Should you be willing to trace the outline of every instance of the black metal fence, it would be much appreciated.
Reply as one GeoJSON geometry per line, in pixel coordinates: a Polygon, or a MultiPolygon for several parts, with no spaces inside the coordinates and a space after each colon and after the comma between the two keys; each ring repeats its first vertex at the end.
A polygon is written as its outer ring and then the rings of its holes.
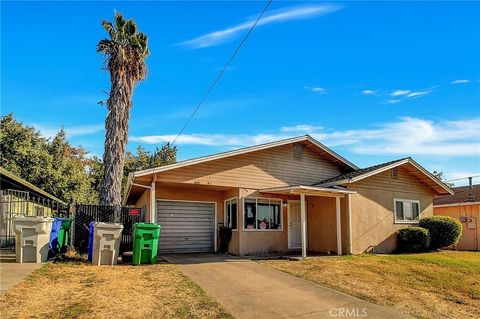
{"type": "Polygon", "coordinates": [[[76,204],[74,207],[74,220],[72,233],[73,235],[73,245],[76,250],[81,253],[88,253],[89,231],[89,226],[90,222],[115,222],[123,224],[124,227],[122,233],[120,248],[120,252],[129,251],[133,249],[133,226],[135,223],[145,221],[145,209],[140,208],[108,206],[76,204]]]}
{"type": "Polygon", "coordinates": [[[69,205],[35,196],[28,192],[10,189],[4,189],[0,191],[0,249],[10,249],[14,248],[16,235],[14,231],[13,220],[16,216],[30,216],[53,217],[65,217],[69,216],[69,205]]]}

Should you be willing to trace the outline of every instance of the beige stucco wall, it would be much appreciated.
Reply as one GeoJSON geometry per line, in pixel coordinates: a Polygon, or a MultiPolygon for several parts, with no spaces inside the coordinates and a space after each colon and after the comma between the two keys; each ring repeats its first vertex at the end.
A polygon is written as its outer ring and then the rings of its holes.
{"type": "Polygon", "coordinates": [[[442,207],[433,207],[433,211],[434,215],[449,216],[460,220],[461,217],[470,218],[474,218],[469,226],[466,220],[461,221],[462,225],[462,235],[458,243],[454,247],[454,249],[461,250],[475,251],[480,251],[480,204],[472,204],[470,205],[462,205],[442,207]]]}
{"type": "Polygon", "coordinates": [[[394,198],[403,199],[416,200],[420,200],[420,218],[433,215],[433,194],[430,188],[424,186],[414,177],[406,171],[400,168],[398,179],[392,179],[390,171],[383,172],[355,183],[349,184],[348,189],[357,191],[357,194],[353,195],[351,204],[352,210],[352,235],[353,253],[360,253],[371,250],[373,247],[375,253],[388,253],[396,250],[396,233],[399,229],[412,224],[395,223],[394,214],[394,198]]]}

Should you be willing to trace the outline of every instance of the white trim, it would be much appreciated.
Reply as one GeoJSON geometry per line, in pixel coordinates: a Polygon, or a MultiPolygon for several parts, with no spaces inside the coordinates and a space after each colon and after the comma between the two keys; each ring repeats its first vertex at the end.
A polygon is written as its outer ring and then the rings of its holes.
{"type": "Polygon", "coordinates": [[[342,246],[341,227],[341,219],[340,202],[340,198],[337,197],[336,200],[336,227],[337,251],[337,255],[342,255],[342,246]]]}
{"type": "Polygon", "coordinates": [[[225,199],[224,202],[224,226],[229,226],[226,224],[227,218],[227,213],[226,208],[227,202],[231,201],[235,199],[237,200],[237,209],[236,213],[237,217],[237,228],[235,229],[232,228],[232,231],[238,231],[239,227],[238,213],[239,207],[239,201],[238,197],[231,197],[233,198],[225,199]]]}
{"type": "Polygon", "coordinates": [[[300,196],[300,200],[301,220],[301,240],[302,258],[306,258],[307,254],[307,237],[306,216],[306,207],[305,194],[301,194],[300,196]]]}
{"type": "Polygon", "coordinates": [[[440,207],[448,207],[461,206],[476,205],[480,205],[480,202],[478,201],[476,202],[462,202],[446,204],[433,205],[434,209],[436,207],[442,208],[440,207]]]}
{"type": "Polygon", "coordinates": [[[303,141],[308,141],[332,156],[347,166],[354,169],[358,169],[358,167],[335,152],[308,135],[286,139],[239,149],[222,153],[213,154],[213,155],[196,158],[172,164],[139,171],[133,173],[133,177],[138,177],[152,174],[182,167],[201,163],[214,160],[247,153],[275,147],[303,141]]]}
{"type": "Polygon", "coordinates": [[[348,254],[352,254],[353,252],[353,248],[352,231],[352,227],[351,208],[351,196],[352,195],[348,194],[346,199],[347,203],[347,215],[348,235],[348,254]]]}
{"type": "Polygon", "coordinates": [[[151,184],[150,189],[150,218],[152,223],[157,223],[157,212],[156,193],[156,178],[154,178],[151,184]]]}
{"type": "Polygon", "coordinates": [[[205,201],[185,200],[165,199],[157,198],[157,202],[160,201],[181,202],[200,203],[207,203],[214,204],[214,252],[217,252],[217,202],[213,201],[205,201]]]}
{"type": "MultiPolygon", "coordinates": [[[[388,170],[405,164],[409,163],[419,170],[417,171],[424,173],[427,177],[433,181],[439,186],[452,195],[454,194],[453,190],[447,186],[437,178],[420,165],[410,158],[406,158],[406,159],[399,161],[364,174],[348,179],[344,179],[332,182],[321,184],[321,186],[326,187],[339,185],[356,182],[366,178],[388,170]]],[[[433,185],[426,185],[429,187],[433,187],[433,185]]]]}
{"type": "Polygon", "coordinates": [[[393,211],[394,223],[397,224],[418,224],[420,219],[421,209],[420,201],[418,200],[406,199],[398,198],[394,198],[393,201],[393,211]],[[413,203],[417,203],[418,205],[418,219],[416,220],[397,220],[396,207],[396,202],[408,203],[412,204],[413,203]]]}
{"type": "MultiPolygon", "coordinates": [[[[274,188],[262,189],[258,191],[261,193],[268,193],[283,192],[291,194],[300,194],[304,191],[324,192],[329,193],[336,196],[340,196],[344,194],[353,194],[357,193],[356,191],[346,190],[334,188],[318,187],[313,186],[297,185],[292,186],[278,187],[274,188]]],[[[323,194],[318,196],[324,196],[323,194]]],[[[307,195],[312,195],[311,193],[307,195]]]]}
{"type": "Polygon", "coordinates": [[[290,233],[290,203],[295,202],[300,203],[300,201],[298,200],[287,200],[287,231],[288,249],[291,250],[296,250],[301,249],[301,245],[300,247],[293,247],[291,246],[290,233]]]}
{"type": "MultiPolygon", "coordinates": [[[[242,198],[243,202],[242,209],[242,231],[249,232],[281,232],[284,230],[283,209],[283,200],[279,198],[258,197],[252,196],[247,196],[242,198]],[[260,199],[272,201],[280,201],[280,223],[281,227],[277,229],[257,229],[256,227],[253,229],[246,229],[245,226],[245,199],[255,199],[256,202],[256,206],[258,206],[258,199],[260,199]]],[[[255,218],[257,222],[257,215],[255,218]]]]}

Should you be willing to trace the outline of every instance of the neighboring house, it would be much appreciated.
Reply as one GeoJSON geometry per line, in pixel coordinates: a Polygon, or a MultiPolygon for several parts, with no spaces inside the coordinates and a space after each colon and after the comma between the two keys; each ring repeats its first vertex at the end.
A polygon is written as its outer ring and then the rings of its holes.
{"type": "Polygon", "coordinates": [[[433,211],[435,215],[449,216],[460,220],[462,224],[463,228],[462,236],[454,248],[459,250],[480,251],[480,232],[479,228],[480,224],[480,185],[473,185],[470,177],[470,185],[468,186],[457,187],[453,188],[455,195],[435,196],[433,203],[433,211]]]}
{"type": "Polygon", "coordinates": [[[53,210],[57,210],[59,206],[66,204],[61,200],[23,179],[0,167],[0,247],[8,247],[13,245],[15,236],[13,228],[13,220],[14,216],[22,215],[31,216],[51,216],[53,210]]]}
{"type": "Polygon", "coordinates": [[[345,254],[369,251],[380,252],[392,252],[396,247],[396,231],[405,226],[417,223],[419,217],[433,215],[432,202],[433,196],[453,193],[447,186],[410,158],[406,158],[362,169],[307,135],[180,162],[173,164],[137,172],[130,174],[124,203],[138,207],[147,206],[148,219],[161,225],[159,248],[160,253],[217,251],[218,243],[218,225],[229,225],[234,229],[228,252],[237,255],[284,253],[291,251],[301,251],[304,257],[307,252],[345,254]]]}

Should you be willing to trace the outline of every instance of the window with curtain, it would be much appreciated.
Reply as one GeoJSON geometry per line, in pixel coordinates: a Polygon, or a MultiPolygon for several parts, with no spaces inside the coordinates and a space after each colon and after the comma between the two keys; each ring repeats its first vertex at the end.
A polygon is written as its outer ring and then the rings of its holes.
{"type": "Polygon", "coordinates": [[[420,206],[420,202],[417,200],[395,199],[394,202],[394,206],[395,222],[400,223],[417,223],[419,220],[420,206]]]}
{"type": "Polygon", "coordinates": [[[248,230],[275,230],[282,229],[282,201],[278,199],[252,198],[246,198],[244,201],[244,228],[248,230]]]}
{"type": "Polygon", "coordinates": [[[238,201],[237,198],[233,198],[225,201],[225,225],[233,229],[231,230],[237,230],[237,205],[238,201]]]}

